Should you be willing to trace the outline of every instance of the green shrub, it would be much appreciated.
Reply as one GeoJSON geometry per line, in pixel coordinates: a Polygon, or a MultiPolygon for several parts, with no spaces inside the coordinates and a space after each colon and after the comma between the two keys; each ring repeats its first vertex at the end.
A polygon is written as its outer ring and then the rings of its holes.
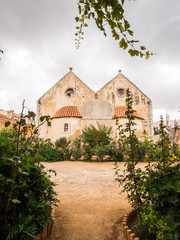
{"type": "MultiPolygon", "coordinates": [[[[59,157],[59,159],[62,160],[69,160],[71,156],[71,154],[72,154],[70,149],[69,146],[70,142],[68,142],[66,137],[62,137],[58,139],[55,142],[55,148],[59,150],[61,152],[56,151],[56,153],[55,153],[55,150],[54,153],[56,154],[57,154],[57,159],[58,159],[58,155],[59,157]]],[[[54,158],[55,159],[56,159],[56,157],[54,158]]],[[[56,160],[57,162],[58,160],[56,160]]]]}
{"type": "Polygon", "coordinates": [[[91,125],[85,128],[82,133],[81,138],[82,142],[84,143],[83,148],[83,152],[85,159],[85,160],[90,161],[93,155],[96,155],[98,160],[102,161],[103,157],[108,154],[107,145],[109,145],[111,141],[111,137],[110,136],[112,132],[112,128],[104,125],[101,125],[97,123],[97,129],[95,126],[91,125]]]}
{"type": "Polygon", "coordinates": [[[47,148],[45,152],[44,153],[44,161],[51,162],[61,161],[64,160],[64,156],[63,151],[55,148],[47,148]]]}
{"type": "Polygon", "coordinates": [[[77,148],[74,148],[70,151],[72,151],[72,157],[75,159],[73,160],[78,160],[81,156],[81,149],[77,148]]]}
{"type": "Polygon", "coordinates": [[[62,137],[58,139],[55,141],[55,146],[59,148],[64,148],[68,146],[69,142],[68,142],[66,137],[62,137]]]}
{"type": "Polygon", "coordinates": [[[72,154],[71,150],[68,148],[61,148],[60,150],[62,151],[63,155],[63,159],[66,160],[70,160],[70,158],[72,154]]]}
{"type": "Polygon", "coordinates": [[[93,154],[91,146],[87,145],[89,144],[84,144],[83,149],[83,154],[85,158],[85,161],[91,161],[92,156],[93,154]]]}
{"type": "Polygon", "coordinates": [[[107,155],[107,150],[105,146],[97,145],[93,147],[91,151],[92,155],[96,155],[97,156],[97,160],[102,161],[104,156],[107,155]]]}
{"type": "Polygon", "coordinates": [[[135,125],[132,106],[133,103],[131,94],[129,90],[127,90],[126,100],[127,108],[126,114],[128,121],[125,130],[120,131],[122,138],[120,138],[120,146],[123,148],[127,162],[125,163],[126,169],[122,175],[116,164],[116,179],[123,187],[123,192],[127,191],[127,195],[133,209],[137,211],[137,216],[141,216],[142,224],[149,232],[145,237],[145,239],[174,240],[180,238],[180,165],[177,161],[179,152],[176,147],[171,144],[166,130],[166,126],[164,126],[162,116],[158,132],[160,138],[158,142],[155,144],[145,136],[142,142],[139,141],[136,136],[134,126],[135,125]],[[148,163],[144,170],[136,167],[140,159],[145,159],[148,163]],[[156,235],[153,239],[151,234],[156,235]],[[126,131],[128,135],[124,134],[126,131]],[[155,160],[155,163],[151,162],[155,160]]]}
{"type": "Polygon", "coordinates": [[[10,130],[8,131],[4,129],[0,132],[0,159],[2,159],[4,157],[12,157],[14,153],[15,148],[15,144],[13,147],[12,144],[12,140],[9,139],[11,141],[8,141],[8,139],[11,134],[12,134],[12,129],[10,132],[10,130]]]}
{"type": "Polygon", "coordinates": [[[82,132],[81,138],[83,143],[88,144],[90,145],[88,146],[94,147],[98,145],[101,146],[107,145],[109,144],[111,140],[110,136],[112,132],[112,127],[108,127],[104,125],[101,125],[97,123],[97,129],[95,126],[91,125],[85,128],[82,132]]]}
{"type": "MultiPolygon", "coordinates": [[[[56,198],[56,194],[53,189],[54,185],[50,180],[47,171],[45,171],[43,165],[39,163],[45,157],[41,155],[45,149],[50,146],[48,142],[36,138],[37,130],[33,124],[27,126],[26,123],[25,118],[31,119],[35,117],[35,113],[29,112],[25,117],[23,113],[24,107],[24,101],[20,120],[16,122],[11,130],[7,131],[1,131],[0,134],[0,207],[0,231],[2,240],[31,240],[41,231],[42,231],[47,224],[52,223],[51,213],[52,205],[56,205],[58,201],[56,198]]],[[[47,122],[49,126],[49,116],[42,116],[40,119],[41,124],[47,122]]]]}
{"type": "Polygon", "coordinates": [[[71,154],[74,159],[77,160],[82,156],[81,145],[81,138],[77,138],[73,140],[70,151],[71,151],[71,154]]]}
{"type": "Polygon", "coordinates": [[[180,159],[180,150],[178,146],[178,144],[177,144],[174,142],[173,141],[172,148],[172,154],[173,154],[177,157],[177,161],[179,161],[180,159]]]}
{"type": "Polygon", "coordinates": [[[123,157],[124,155],[123,151],[122,151],[117,147],[117,143],[116,142],[112,142],[111,144],[105,146],[106,150],[106,154],[110,156],[110,159],[114,161],[119,162],[123,161],[123,157]]]}
{"type": "Polygon", "coordinates": [[[166,218],[162,216],[160,212],[154,210],[152,206],[150,205],[145,205],[143,206],[142,206],[140,214],[141,215],[142,223],[143,226],[148,229],[149,234],[151,234],[155,235],[157,240],[165,240],[166,238],[165,232],[168,230],[168,225],[165,219],[166,218]]]}
{"type": "Polygon", "coordinates": [[[7,134],[5,137],[3,132],[0,132],[0,139],[2,140],[3,135],[3,140],[1,143],[0,168],[0,223],[1,240],[22,240],[26,239],[29,240],[34,238],[36,234],[42,230],[47,224],[52,222],[51,215],[52,204],[54,204],[58,201],[55,198],[56,195],[53,189],[54,185],[50,180],[42,165],[37,161],[39,153],[34,154],[33,145],[30,152],[22,152],[20,158],[18,158],[18,166],[15,179],[12,174],[16,166],[16,159],[15,152],[11,151],[14,149],[14,143],[12,136],[7,134]],[[10,146],[7,150],[6,146],[10,146]],[[9,200],[9,207],[7,204],[9,200]],[[32,158],[32,152],[34,155],[32,158]]]}
{"type": "Polygon", "coordinates": [[[147,193],[146,202],[149,202],[155,210],[160,212],[163,216],[172,216],[175,222],[179,224],[179,227],[175,230],[178,230],[180,236],[180,217],[179,219],[180,213],[180,164],[176,164],[178,165],[164,167],[160,166],[159,165],[155,172],[152,168],[148,170],[148,175],[146,176],[145,187],[147,193]]]}

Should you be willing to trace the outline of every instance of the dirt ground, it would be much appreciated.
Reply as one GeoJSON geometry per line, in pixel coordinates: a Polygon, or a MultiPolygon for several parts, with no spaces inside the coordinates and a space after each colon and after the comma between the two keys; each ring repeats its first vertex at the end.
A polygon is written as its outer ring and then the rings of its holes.
{"type": "MultiPolygon", "coordinates": [[[[123,215],[131,208],[127,201],[125,193],[119,194],[121,190],[118,186],[118,182],[115,181],[115,176],[114,163],[110,162],[101,163],[93,162],[84,162],[62,161],[64,162],[48,163],[44,163],[45,167],[56,170],[57,176],[52,175],[52,180],[57,184],[55,188],[60,202],[59,206],[55,210],[55,221],[51,236],[47,239],[52,240],[125,240],[123,235],[122,222],[123,215]]],[[[122,171],[124,168],[124,163],[117,163],[122,171]]]]}

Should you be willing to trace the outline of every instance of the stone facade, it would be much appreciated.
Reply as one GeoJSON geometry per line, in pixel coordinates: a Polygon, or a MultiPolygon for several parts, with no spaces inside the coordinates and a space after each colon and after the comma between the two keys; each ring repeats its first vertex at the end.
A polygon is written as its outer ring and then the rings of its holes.
{"type": "Polygon", "coordinates": [[[144,129],[150,136],[152,133],[152,101],[137,87],[120,72],[118,74],[115,78],[110,81],[96,93],[81,81],[71,70],[37,101],[37,125],[39,125],[39,118],[44,115],[50,115],[51,119],[51,128],[44,124],[39,128],[40,137],[45,138],[49,138],[53,141],[61,137],[66,137],[71,140],[80,135],[84,127],[91,125],[97,125],[97,123],[104,124],[113,128],[113,136],[117,137],[117,129],[115,117],[118,117],[120,124],[126,124],[127,120],[124,113],[126,109],[125,110],[126,89],[129,88],[132,94],[133,100],[134,100],[133,107],[136,112],[136,133],[140,136],[144,129]]]}
{"type": "Polygon", "coordinates": [[[14,112],[13,110],[7,111],[6,111],[2,109],[0,109],[0,129],[1,131],[4,127],[5,129],[5,124],[6,122],[10,122],[12,124],[8,127],[11,127],[13,123],[14,123],[19,120],[19,115],[15,113],[14,112]]]}

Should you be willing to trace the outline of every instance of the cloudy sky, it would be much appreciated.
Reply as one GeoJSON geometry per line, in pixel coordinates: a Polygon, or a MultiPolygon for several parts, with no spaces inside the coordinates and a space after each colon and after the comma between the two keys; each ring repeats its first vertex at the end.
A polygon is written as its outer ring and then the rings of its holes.
{"type": "Polygon", "coordinates": [[[104,37],[103,33],[98,30],[94,22],[90,22],[88,27],[85,31],[85,39],[82,41],[80,49],[76,49],[75,42],[76,23],[74,19],[78,14],[77,4],[77,0],[0,0],[1,11],[0,18],[0,47],[4,52],[3,56],[1,53],[0,70],[0,109],[9,110],[13,109],[18,114],[21,110],[21,105],[24,98],[26,100],[26,104],[31,110],[36,111],[36,101],[40,97],[51,87],[69,71],[69,67],[73,67],[73,72],[93,90],[97,91],[110,80],[117,75],[119,69],[121,69],[123,74],[135,84],[152,100],[153,108],[154,121],[158,120],[160,115],[169,114],[171,119],[180,119],[180,25],[180,0],[146,0],[126,1],[125,7],[126,15],[135,34],[135,39],[140,40],[141,44],[146,46],[149,50],[154,51],[156,55],[147,60],[129,56],[128,53],[120,49],[117,42],[110,37],[104,37]]]}

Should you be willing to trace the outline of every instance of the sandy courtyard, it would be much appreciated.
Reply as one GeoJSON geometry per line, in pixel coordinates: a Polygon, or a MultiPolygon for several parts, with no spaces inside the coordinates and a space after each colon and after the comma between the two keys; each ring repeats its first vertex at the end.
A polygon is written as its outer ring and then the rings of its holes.
{"type": "MultiPolygon", "coordinates": [[[[55,210],[55,222],[51,236],[47,239],[52,240],[124,240],[122,228],[122,221],[123,215],[131,208],[127,201],[125,194],[119,194],[121,189],[118,187],[118,183],[114,181],[115,177],[114,163],[108,162],[102,163],[62,161],[64,162],[48,163],[43,164],[48,168],[56,170],[57,176],[52,175],[52,180],[57,184],[55,188],[60,202],[59,206],[55,210]]],[[[124,163],[118,163],[120,169],[124,169],[124,163]]]]}

